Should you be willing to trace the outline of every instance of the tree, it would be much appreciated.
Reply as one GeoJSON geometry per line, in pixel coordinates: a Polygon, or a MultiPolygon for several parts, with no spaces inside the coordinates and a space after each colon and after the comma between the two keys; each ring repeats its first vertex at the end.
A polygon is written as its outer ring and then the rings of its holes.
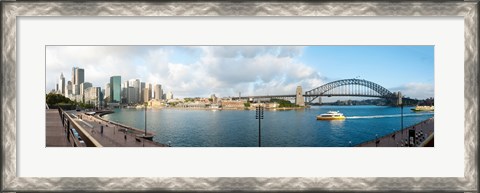
{"type": "Polygon", "coordinates": [[[50,93],[46,95],[46,102],[48,105],[65,104],[72,104],[75,102],[73,102],[69,99],[60,94],[50,93]]]}

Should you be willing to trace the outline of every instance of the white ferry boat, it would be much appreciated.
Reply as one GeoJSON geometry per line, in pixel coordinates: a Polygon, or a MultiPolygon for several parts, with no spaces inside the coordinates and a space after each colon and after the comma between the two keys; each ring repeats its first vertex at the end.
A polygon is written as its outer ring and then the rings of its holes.
{"type": "Polygon", "coordinates": [[[344,115],[338,111],[328,111],[327,113],[319,115],[316,117],[318,121],[319,120],[343,120],[347,118],[344,115]]]}

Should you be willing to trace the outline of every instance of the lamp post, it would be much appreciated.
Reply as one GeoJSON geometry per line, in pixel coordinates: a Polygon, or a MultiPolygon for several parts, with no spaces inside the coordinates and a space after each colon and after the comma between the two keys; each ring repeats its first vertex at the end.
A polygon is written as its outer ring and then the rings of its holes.
{"type": "MultiPolygon", "coordinates": [[[[145,102],[144,105],[145,109],[144,107],[145,111],[144,109],[145,115],[145,120],[144,127],[145,131],[144,135],[146,138],[147,134],[147,112],[146,114],[147,110],[147,104],[149,103],[145,102]]],[[[145,138],[144,139],[145,141],[145,138]]]]}
{"type": "Polygon", "coordinates": [[[397,102],[399,106],[400,104],[401,110],[401,126],[400,130],[402,134],[402,139],[403,137],[403,106],[402,95],[400,91],[398,93],[398,98],[397,102]]]}
{"type": "Polygon", "coordinates": [[[263,107],[261,107],[260,105],[256,107],[256,119],[260,120],[259,121],[259,125],[257,126],[259,126],[258,130],[259,134],[258,141],[258,146],[261,147],[261,119],[263,119],[264,118],[263,113],[263,107]]]}

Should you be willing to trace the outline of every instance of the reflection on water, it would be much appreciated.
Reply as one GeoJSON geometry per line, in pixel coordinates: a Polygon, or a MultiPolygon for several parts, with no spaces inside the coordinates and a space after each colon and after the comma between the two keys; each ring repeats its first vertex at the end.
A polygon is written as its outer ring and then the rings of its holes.
{"type": "MultiPolygon", "coordinates": [[[[316,106],[304,110],[264,111],[264,118],[261,123],[262,141],[262,146],[275,147],[316,147],[349,146],[349,140],[354,145],[374,139],[376,135],[382,136],[400,129],[401,121],[400,108],[393,107],[373,106],[316,106]],[[343,113],[347,118],[342,121],[317,121],[316,116],[331,110],[343,113]]],[[[164,144],[170,141],[172,146],[197,147],[258,147],[258,122],[255,118],[255,111],[231,110],[211,111],[207,110],[153,109],[147,111],[147,128],[158,135],[153,139],[164,144]]],[[[103,116],[108,119],[139,128],[144,128],[144,111],[140,109],[116,109],[114,114],[103,116]]],[[[434,116],[432,112],[413,113],[404,110],[404,127],[418,123],[434,116]]]]}

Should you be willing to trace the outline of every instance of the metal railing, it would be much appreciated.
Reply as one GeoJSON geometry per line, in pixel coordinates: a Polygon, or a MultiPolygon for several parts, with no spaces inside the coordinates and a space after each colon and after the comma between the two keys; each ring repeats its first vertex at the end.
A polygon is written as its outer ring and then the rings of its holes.
{"type": "Polygon", "coordinates": [[[66,134],[67,132],[67,138],[71,143],[72,141],[72,146],[77,147],[104,147],[94,138],[81,126],[77,123],[76,119],[78,119],[78,118],[68,114],[68,113],[61,108],[59,108],[58,110],[62,121],[63,126],[65,129],[66,134]],[[75,136],[73,129],[78,133],[78,136],[75,136]],[[80,139],[78,137],[79,135],[80,139]]]}

